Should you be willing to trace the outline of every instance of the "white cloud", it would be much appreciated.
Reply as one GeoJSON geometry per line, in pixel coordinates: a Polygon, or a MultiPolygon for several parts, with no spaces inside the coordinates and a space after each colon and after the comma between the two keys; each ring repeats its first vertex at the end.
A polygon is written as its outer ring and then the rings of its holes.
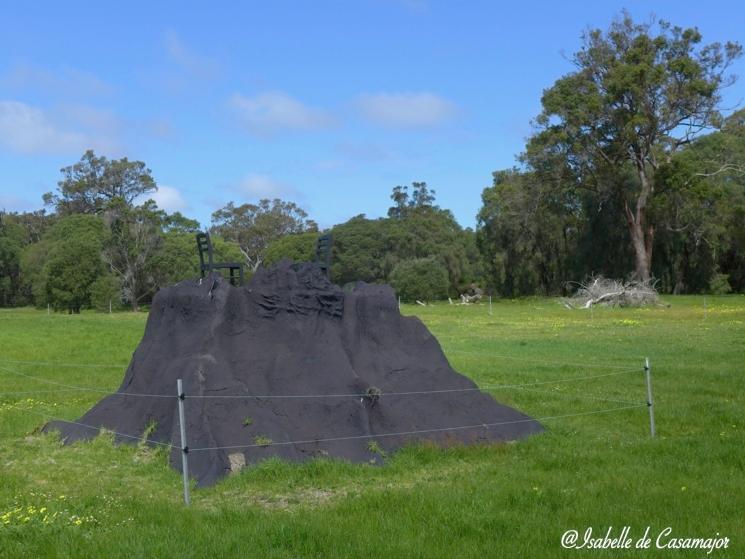
{"type": "Polygon", "coordinates": [[[197,77],[204,78],[213,78],[218,72],[218,64],[213,60],[195,52],[184,43],[177,33],[171,30],[165,33],[164,40],[164,44],[167,55],[171,60],[183,69],[197,77]]]}
{"type": "Polygon", "coordinates": [[[34,154],[79,153],[87,149],[95,149],[111,156],[121,154],[123,150],[120,140],[125,127],[123,121],[110,111],[83,105],[57,105],[50,109],[44,109],[21,102],[7,100],[0,102],[0,147],[15,153],[34,154]]]}
{"type": "Polygon", "coordinates": [[[46,93],[52,92],[57,95],[64,95],[72,97],[110,95],[113,91],[113,87],[91,73],[68,67],[62,67],[54,71],[24,63],[16,63],[7,74],[0,79],[0,84],[12,89],[29,89],[46,93]]]}
{"type": "Polygon", "coordinates": [[[279,132],[293,130],[306,130],[323,128],[333,124],[333,119],[330,114],[320,109],[309,106],[285,93],[276,91],[262,93],[253,97],[248,97],[236,94],[231,98],[230,103],[237,113],[241,121],[248,131],[260,135],[272,135],[279,132]]]}
{"type": "Polygon", "coordinates": [[[80,151],[90,147],[90,143],[84,134],[79,132],[60,128],[42,110],[20,102],[12,101],[0,101],[0,146],[17,153],[63,153],[80,151]]]}
{"type": "Polygon", "coordinates": [[[279,197],[287,194],[294,193],[294,189],[285,184],[266,175],[258,174],[249,174],[240,181],[237,185],[236,190],[243,194],[253,198],[270,198],[279,197]]]}
{"type": "Polygon", "coordinates": [[[146,196],[155,201],[159,208],[171,213],[178,211],[185,211],[189,206],[180,191],[176,188],[164,185],[159,185],[157,191],[146,196]]]}
{"type": "Polygon", "coordinates": [[[443,123],[452,118],[456,111],[455,106],[449,101],[435,94],[427,92],[417,93],[383,93],[362,95],[357,100],[357,105],[364,116],[373,122],[386,126],[401,128],[415,128],[436,126],[443,123]]]}

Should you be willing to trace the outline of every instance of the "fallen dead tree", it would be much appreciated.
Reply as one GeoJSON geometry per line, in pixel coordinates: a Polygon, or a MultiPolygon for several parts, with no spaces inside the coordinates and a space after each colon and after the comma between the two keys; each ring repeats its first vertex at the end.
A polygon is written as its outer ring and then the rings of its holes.
{"type": "Polygon", "coordinates": [[[626,307],[639,307],[659,304],[659,295],[652,282],[624,281],[608,279],[598,276],[585,283],[579,283],[576,293],[570,298],[562,299],[563,304],[568,308],[590,308],[596,305],[626,307]]]}
{"type": "Polygon", "coordinates": [[[448,297],[448,301],[450,305],[469,305],[475,303],[479,303],[483,296],[483,290],[475,284],[471,284],[471,286],[463,293],[459,297],[461,302],[455,303],[452,298],[448,297]]]}
{"type": "Polygon", "coordinates": [[[460,295],[461,303],[459,304],[466,305],[480,302],[483,296],[483,290],[474,283],[472,283],[466,291],[466,292],[460,295]]]}

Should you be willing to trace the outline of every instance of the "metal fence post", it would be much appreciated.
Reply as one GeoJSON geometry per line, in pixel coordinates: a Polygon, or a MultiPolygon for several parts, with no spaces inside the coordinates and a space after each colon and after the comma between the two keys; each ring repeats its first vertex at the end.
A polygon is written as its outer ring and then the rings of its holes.
{"type": "Polygon", "coordinates": [[[656,430],[655,425],[654,408],[652,391],[651,370],[649,358],[645,358],[645,365],[644,367],[646,379],[647,393],[647,405],[649,412],[651,437],[655,438],[656,430]]]}
{"type": "Polygon", "coordinates": [[[188,460],[188,448],[187,444],[184,406],[185,394],[182,385],[182,379],[177,379],[177,388],[179,415],[181,441],[182,459],[182,467],[184,491],[184,501],[187,506],[190,504],[189,485],[188,460]]]}

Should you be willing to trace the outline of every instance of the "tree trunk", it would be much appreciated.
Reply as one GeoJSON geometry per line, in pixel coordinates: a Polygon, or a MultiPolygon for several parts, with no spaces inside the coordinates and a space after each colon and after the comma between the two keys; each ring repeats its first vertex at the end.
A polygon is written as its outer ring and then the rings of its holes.
{"type": "Polygon", "coordinates": [[[139,303],[139,299],[136,292],[136,286],[133,281],[130,290],[131,294],[131,301],[132,311],[134,312],[138,312],[140,308],[139,303]]]}
{"type": "Polygon", "coordinates": [[[634,250],[635,258],[635,278],[639,281],[646,281],[650,280],[651,256],[647,249],[648,244],[645,239],[644,230],[638,223],[634,222],[630,224],[630,231],[632,246],[634,250]]]}
{"type": "Polygon", "coordinates": [[[624,206],[633,250],[635,255],[635,279],[644,282],[651,280],[651,270],[654,235],[654,226],[647,222],[646,213],[648,199],[653,191],[652,181],[647,175],[647,170],[643,163],[638,167],[638,173],[641,185],[641,189],[636,204],[635,212],[631,212],[627,202],[624,206]]]}
{"type": "Polygon", "coordinates": [[[132,308],[132,311],[135,312],[139,311],[139,299],[137,291],[137,283],[134,271],[128,271],[126,282],[132,308]]]}

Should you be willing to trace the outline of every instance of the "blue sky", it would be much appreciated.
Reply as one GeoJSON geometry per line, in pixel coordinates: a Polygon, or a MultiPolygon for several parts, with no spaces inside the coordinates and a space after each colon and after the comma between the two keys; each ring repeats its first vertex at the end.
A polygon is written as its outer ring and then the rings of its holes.
{"type": "MultiPolygon", "coordinates": [[[[745,12],[739,2],[440,2],[424,0],[381,0],[366,2],[239,2],[229,3],[109,2],[5,2],[0,20],[0,210],[40,209],[42,193],[55,189],[61,167],[75,163],[87,147],[114,159],[125,156],[147,162],[161,190],[155,197],[164,209],[181,211],[207,224],[211,212],[231,200],[240,203],[274,196],[298,202],[324,227],[363,213],[373,218],[386,214],[392,187],[422,180],[436,190],[439,205],[450,208],[463,226],[474,226],[482,189],[491,183],[491,171],[512,166],[531,130],[530,121],[539,112],[541,92],[572,67],[566,58],[579,48],[581,32],[588,27],[605,27],[625,7],[637,20],[656,16],[682,26],[698,26],[707,42],[733,40],[745,42],[745,12]]],[[[745,78],[724,93],[730,107],[745,100],[745,78]]],[[[745,63],[741,58],[732,72],[745,76],[745,63]]]]}

